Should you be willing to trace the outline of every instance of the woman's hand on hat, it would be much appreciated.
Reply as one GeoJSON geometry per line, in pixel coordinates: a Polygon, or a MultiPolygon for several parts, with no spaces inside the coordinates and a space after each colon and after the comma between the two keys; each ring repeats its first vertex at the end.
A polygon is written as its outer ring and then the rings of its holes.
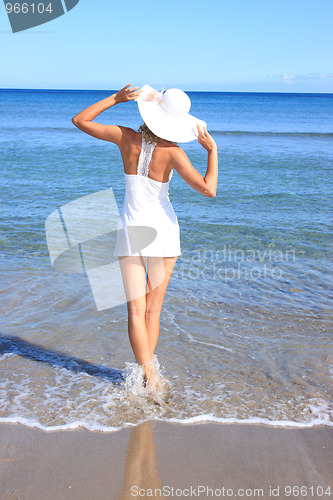
{"type": "Polygon", "coordinates": [[[207,151],[211,151],[215,148],[216,150],[216,143],[212,136],[209,134],[205,126],[201,126],[197,123],[198,137],[198,141],[200,145],[204,147],[207,151]]]}
{"type": "Polygon", "coordinates": [[[132,87],[132,83],[124,87],[117,92],[114,96],[117,103],[130,101],[132,100],[136,100],[139,96],[141,92],[138,87],[132,87]]]}

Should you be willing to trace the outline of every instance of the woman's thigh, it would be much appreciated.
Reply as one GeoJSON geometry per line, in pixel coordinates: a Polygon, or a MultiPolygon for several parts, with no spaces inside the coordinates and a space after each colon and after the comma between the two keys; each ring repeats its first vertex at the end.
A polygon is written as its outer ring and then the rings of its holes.
{"type": "Polygon", "coordinates": [[[178,257],[148,257],[147,284],[146,307],[146,311],[159,311],[161,310],[166,290],[168,285],[175,265],[178,257]]]}
{"type": "Polygon", "coordinates": [[[128,305],[130,302],[139,300],[140,303],[142,303],[142,299],[145,299],[146,289],[146,257],[136,256],[126,256],[122,257],[119,257],[119,263],[121,271],[125,294],[128,305]]]}

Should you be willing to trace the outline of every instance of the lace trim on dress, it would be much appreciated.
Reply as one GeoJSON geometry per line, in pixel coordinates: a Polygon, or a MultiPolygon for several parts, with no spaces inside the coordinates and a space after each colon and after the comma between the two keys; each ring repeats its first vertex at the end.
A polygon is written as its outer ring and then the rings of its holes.
{"type": "MultiPolygon", "coordinates": [[[[144,138],[142,138],[142,147],[139,158],[137,169],[137,175],[140,175],[148,177],[149,170],[149,166],[151,159],[153,151],[157,143],[157,142],[154,143],[150,143],[146,142],[144,138]]],[[[170,181],[173,175],[173,170],[171,170],[171,175],[170,173],[169,181],[170,181]]]]}
{"type": "Polygon", "coordinates": [[[153,151],[157,143],[150,144],[145,141],[144,136],[142,139],[142,147],[141,152],[139,158],[137,170],[137,175],[142,175],[148,177],[149,163],[150,163],[153,151]]]}

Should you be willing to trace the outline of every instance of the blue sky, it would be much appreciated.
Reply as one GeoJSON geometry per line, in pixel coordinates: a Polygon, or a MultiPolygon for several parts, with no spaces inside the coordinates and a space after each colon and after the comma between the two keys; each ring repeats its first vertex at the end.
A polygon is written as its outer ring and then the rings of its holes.
{"type": "Polygon", "coordinates": [[[65,15],[39,27],[12,34],[4,6],[0,5],[0,87],[17,88],[116,89],[128,83],[140,85],[147,83],[157,87],[177,87],[187,90],[294,92],[333,92],[333,0],[192,0],[144,1],[80,0],[79,4],[65,15]]]}

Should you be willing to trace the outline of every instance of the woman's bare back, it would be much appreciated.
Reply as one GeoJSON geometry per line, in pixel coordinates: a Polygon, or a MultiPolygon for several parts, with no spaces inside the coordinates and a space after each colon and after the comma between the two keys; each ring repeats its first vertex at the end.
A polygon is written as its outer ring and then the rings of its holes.
{"type": "MultiPolygon", "coordinates": [[[[177,155],[176,149],[180,149],[179,147],[167,141],[163,140],[156,143],[149,166],[149,172],[148,176],[154,180],[165,183],[169,181],[172,169],[175,168],[176,164],[175,159],[177,155]]],[[[125,173],[129,175],[136,175],[138,163],[142,145],[142,134],[128,128],[124,133],[124,139],[122,147],[120,147],[124,166],[125,173]]]]}

